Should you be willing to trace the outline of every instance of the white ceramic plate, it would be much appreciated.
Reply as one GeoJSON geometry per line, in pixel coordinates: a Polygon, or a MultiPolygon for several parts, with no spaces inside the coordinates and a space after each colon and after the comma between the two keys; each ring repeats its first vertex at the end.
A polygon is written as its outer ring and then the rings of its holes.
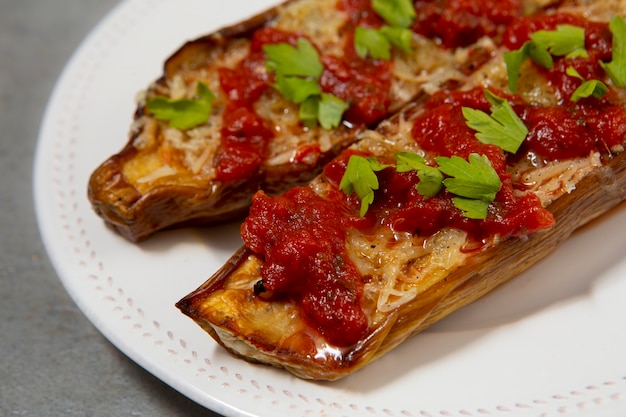
{"type": "Polygon", "coordinates": [[[163,233],[141,245],[133,245],[109,230],[92,212],[85,193],[88,175],[101,162],[124,145],[134,108],[134,95],[161,74],[163,60],[184,42],[272,6],[277,0],[128,0],[119,5],[88,37],[69,62],[53,94],[42,127],[35,168],[36,209],[44,242],[60,278],[79,307],[104,335],[133,360],[182,393],[210,409],[229,416],[382,416],[386,417],[549,416],[616,416],[626,410],[626,265],[623,249],[626,245],[626,208],[622,206],[578,233],[550,257],[520,277],[406,343],[359,373],[335,383],[316,383],[299,380],[286,373],[233,358],[216,345],[210,337],[175,308],[173,304],[208,278],[240,244],[236,223],[205,230],[186,230],[163,233]]]}

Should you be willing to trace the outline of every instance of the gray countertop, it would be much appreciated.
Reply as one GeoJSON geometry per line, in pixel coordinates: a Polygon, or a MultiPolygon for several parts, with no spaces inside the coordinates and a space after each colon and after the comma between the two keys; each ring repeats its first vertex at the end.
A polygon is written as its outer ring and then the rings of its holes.
{"type": "Polygon", "coordinates": [[[21,416],[107,416],[216,416],[170,388],[134,363],[107,341],[87,319],[69,297],[53,269],[39,235],[35,218],[32,193],[32,168],[38,133],[43,113],[52,89],[66,62],[90,29],[116,5],[117,0],[0,0],[0,171],[3,177],[0,182],[1,210],[0,225],[0,417],[21,416]]]}

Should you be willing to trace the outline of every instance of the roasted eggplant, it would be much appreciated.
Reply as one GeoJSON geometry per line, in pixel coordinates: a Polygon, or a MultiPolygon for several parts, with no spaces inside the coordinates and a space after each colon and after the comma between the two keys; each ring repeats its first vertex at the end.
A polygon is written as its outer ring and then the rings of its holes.
{"type": "Polygon", "coordinates": [[[608,62],[615,62],[626,10],[617,2],[603,2],[602,7],[585,9],[568,3],[563,9],[516,20],[504,33],[503,47],[457,90],[444,90],[414,101],[374,129],[359,133],[357,142],[335,157],[313,181],[274,198],[259,191],[241,230],[245,245],[212,277],[177,303],[177,307],[201,326],[223,347],[244,359],[283,368],[302,378],[336,380],[361,368],[434,323],[485,294],[537,263],[580,227],[626,199],[626,116],[624,88],[605,69],[608,62]],[[538,30],[547,35],[574,28],[582,29],[584,54],[566,57],[553,54],[554,65],[547,69],[529,57],[512,73],[509,53],[522,50],[538,30]],[[443,167],[455,158],[468,162],[486,157],[501,182],[483,217],[470,215],[474,206],[463,199],[480,200],[477,205],[484,208],[484,199],[454,188],[455,173],[443,167]],[[471,124],[474,109],[507,127],[497,135],[506,136],[512,132],[511,120],[517,118],[526,130],[516,150],[504,150],[505,144],[478,137],[479,128],[471,124]],[[362,177],[376,178],[368,200],[345,183],[353,159],[367,166],[362,177]],[[434,167],[443,173],[439,190],[429,194],[420,187],[439,174],[428,175],[434,167]],[[400,169],[400,155],[413,155],[417,168],[400,169]],[[603,92],[584,94],[581,87],[592,79],[603,92]],[[607,11],[619,11],[608,24],[607,11]],[[511,74],[516,74],[516,84],[511,85],[511,74]]]}

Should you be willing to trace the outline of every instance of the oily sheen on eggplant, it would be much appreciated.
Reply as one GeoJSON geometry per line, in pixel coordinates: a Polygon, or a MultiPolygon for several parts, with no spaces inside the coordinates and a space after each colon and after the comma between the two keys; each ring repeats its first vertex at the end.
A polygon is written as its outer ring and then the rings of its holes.
{"type": "MultiPolygon", "coordinates": [[[[393,49],[387,76],[370,75],[371,79],[388,82],[385,88],[369,88],[371,97],[383,95],[384,106],[372,104],[376,113],[344,120],[337,128],[308,127],[298,120],[298,107],[287,100],[271,87],[272,81],[262,60],[243,63],[250,55],[254,43],[263,36],[270,40],[275,32],[309,39],[336,71],[327,77],[343,78],[343,83],[363,78],[350,72],[357,70],[337,63],[351,39],[351,14],[340,9],[341,2],[336,0],[291,0],[248,20],[186,43],[165,62],[164,74],[140,95],[135,116],[126,145],[96,168],[89,179],[88,196],[94,210],[108,225],[131,241],[141,241],[162,229],[215,223],[243,217],[247,212],[253,194],[260,189],[273,195],[310,180],[320,172],[322,166],[342,149],[354,142],[357,134],[396,111],[422,91],[436,89],[448,83],[463,82],[472,69],[491,55],[492,42],[475,42],[459,48],[443,48],[437,40],[415,34],[411,53],[393,49]],[[225,118],[244,107],[251,109],[265,133],[273,135],[256,166],[235,178],[223,178],[217,173],[224,148],[222,140],[225,118]],[[172,128],[167,121],[157,120],[146,106],[147,101],[158,96],[170,99],[193,98],[198,82],[204,82],[215,96],[208,121],[189,129],[172,128]],[[251,82],[250,91],[260,87],[251,83],[261,81],[264,89],[260,97],[245,105],[239,103],[248,92],[236,89],[249,87],[234,86],[226,92],[224,70],[243,70],[230,83],[251,82]]],[[[242,142],[255,143],[258,133],[246,133],[235,123],[230,127],[242,142]]],[[[233,157],[226,170],[237,172],[240,161],[233,157]]],[[[368,60],[369,68],[387,68],[387,63],[368,60]]],[[[348,91],[346,99],[353,100],[348,91]]]]}
{"type": "MultiPolygon", "coordinates": [[[[243,359],[283,368],[301,378],[320,380],[334,380],[345,377],[390,351],[399,344],[523,272],[546,256],[577,229],[616,206],[626,198],[626,154],[624,150],[624,90],[616,87],[606,78],[614,93],[611,104],[621,118],[611,128],[617,132],[619,141],[600,151],[576,157],[540,158],[532,151],[518,159],[512,159],[506,168],[522,194],[534,194],[553,218],[553,224],[532,232],[505,236],[493,235],[476,246],[468,246],[464,231],[446,228],[427,236],[384,231],[384,227],[369,229],[366,237],[358,231],[349,231],[346,240],[347,251],[367,282],[362,301],[370,326],[365,336],[349,346],[333,344],[304,314],[298,302],[288,296],[265,299],[258,289],[265,260],[263,255],[244,246],[218,271],[204,283],[179,301],[177,307],[211,335],[224,348],[243,359]],[[410,284],[413,295],[383,310],[375,299],[382,297],[384,285],[375,284],[376,279],[388,279],[391,270],[410,284]],[[415,247],[429,249],[424,253],[415,247]],[[427,271],[418,277],[416,271],[427,271]]],[[[423,152],[413,139],[413,123],[434,110],[429,105],[429,97],[425,96],[410,103],[375,129],[359,133],[357,142],[349,147],[349,151],[377,157],[386,162],[399,151],[423,152]]],[[[528,63],[522,66],[515,99],[538,111],[572,105],[552,85],[545,73],[528,63]]],[[[508,88],[508,76],[502,49],[487,63],[466,79],[458,94],[484,88],[501,94],[508,88]]],[[[626,11],[620,2],[607,2],[596,8],[570,2],[557,11],[586,19],[606,21],[614,14],[624,15],[626,11]]],[[[324,174],[307,184],[316,193],[323,195],[332,187],[324,174]]],[[[455,102],[455,92],[440,101],[455,102]]]]}

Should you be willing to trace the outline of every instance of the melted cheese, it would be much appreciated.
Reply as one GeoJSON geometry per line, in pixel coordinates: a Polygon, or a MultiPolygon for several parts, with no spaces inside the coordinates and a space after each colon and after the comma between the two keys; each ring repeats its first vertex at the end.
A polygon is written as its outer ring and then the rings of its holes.
{"type": "Polygon", "coordinates": [[[463,262],[466,256],[460,249],[466,244],[466,233],[455,229],[444,229],[427,239],[407,233],[391,233],[389,229],[381,227],[376,233],[366,236],[354,230],[349,233],[347,240],[347,250],[362,276],[366,278],[365,292],[376,301],[373,322],[378,321],[380,313],[384,315],[411,301],[420,294],[441,280],[463,262]]]}
{"type": "Polygon", "coordinates": [[[433,41],[415,33],[412,38],[411,50],[408,52],[394,51],[394,58],[393,81],[391,91],[392,100],[397,103],[403,103],[408,101],[422,90],[430,94],[436,92],[447,82],[453,80],[462,81],[465,77],[458,69],[459,63],[454,52],[442,48],[433,41]]]}
{"type": "Polygon", "coordinates": [[[538,196],[544,207],[550,204],[559,197],[565,194],[569,194],[576,189],[576,184],[594,169],[602,165],[600,154],[594,152],[585,158],[578,158],[570,160],[546,162],[542,163],[528,159],[523,161],[511,168],[512,180],[525,186],[526,192],[531,192],[538,196]]]}
{"type": "Polygon", "coordinates": [[[293,2],[280,8],[280,12],[278,17],[273,24],[275,27],[288,32],[301,33],[314,41],[317,47],[325,54],[337,56],[342,56],[345,40],[344,32],[342,29],[347,20],[345,14],[337,12],[337,0],[302,0],[297,2],[293,2]]]}

